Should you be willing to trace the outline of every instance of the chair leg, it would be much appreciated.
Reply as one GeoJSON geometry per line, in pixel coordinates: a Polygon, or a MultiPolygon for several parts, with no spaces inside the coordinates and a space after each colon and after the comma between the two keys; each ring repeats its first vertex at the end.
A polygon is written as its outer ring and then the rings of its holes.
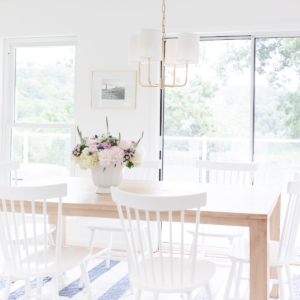
{"type": "Polygon", "coordinates": [[[201,250],[201,256],[204,257],[205,255],[206,240],[206,237],[204,236],[202,237],[201,250]]]}
{"type": "MultiPolygon", "coordinates": [[[[190,292],[188,293],[187,294],[187,300],[192,300],[192,293],[190,292]]],[[[209,300],[210,300],[210,299],[209,298],[209,300]]]]}
{"type": "Polygon", "coordinates": [[[12,276],[8,277],[5,287],[5,288],[2,294],[1,300],[8,300],[9,294],[10,294],[10,290],[12,282],[12,277],[10,277],[12,276]]]}
{"type": "Polygon", "coordinates": [[[153,300],[158,300],[159,298],[159,293],[154,293],[153,296],[153,300]]]}
{"type": "MultiPolygon", "coordinates": [[[[112,247],[112,236],[113,232],[111,231],[109,232],[108,247],[107,245],[108,251],[111,251],[112,247]]],[[[106,268],[108,269],[110,266],[110,259],[106,259],[106,268]]],[[[108,253],[107,256],[111,256],[112,255],[108,253]]]]}
{"type": "Polygon", "coordinates": [[[213,300],[212,292],[211,291],[210,285],[208,282],[205,286],[206,293],[207,297],[208,300],[213,300]]]}
{"type": "Polygon", "coordinates": [[[59,295],[58,280],[57,276],[53,276],[52,279],[52,300],[59,300],[59,295]]]}
{"type": "Polygon", "coordinates": [[[51,246],[55,246],[55,244],[51,233],[49,233],[48,236],[49,245],[51,246]]]}
{"type": "Polygon", "coordinates": [[[235,284],[235,289],[234,296],[235,298],[239,298],[240,296],[240,287],[243,270],[244,263],[243,265],[243,263],[239,263],[238,273],[237,274],[237,278],[235,284]]]}
{"type": "Polygon", "coordinates": [[[41,294],[42,293],[42,289],[43,277],[39,277],[38,279],[37,277],[37,293],[41,294]]]}
{"type": "Polygon", "coordinates": [[[82,276],[85,284],[85,288],[89,295],[88,298],[89,300],[93,300],[94,298],[90,282],[87,271],[85,263],[84,263],[80,265],[81,269],[82,276]]]}
{"type": "Polygon", "coordinates": [[[231,265],[230,273],[228,279],[226,288],[224,296],[224,300],[229,300],[231,289],[232,285],[235,272],[236,266],[236,262],[234,262],[236,261],[232,262],[232,267],[231,265]]]}
{"type": "Polygon", "coordinates": [[[140,300],[141,298],[142,290],[137,290],[135,295],[134,296],[134,300],[140,300]]]}
{"type": "Polygon", "coordinates": [[[189,258],[192,258],[193,257],[193,253],[195,240],[195,236],[193,234],[193,238],[190,250],[189,254],[189,258]]]}
{"type": "MultiPolygon", "coordinates": [[[[90,250],[90,254],[93,248],[95,237],[96,231],[94,230],[92,230],[91,238],[90,239],[88,249],[90,250]]],[[[83,279],[81,275],[80,280],[78,286],[78,288],[82,288],[83,286],[83,279]]],[[[86,263],[86,269],[88,266],[89,260],[87,260],[86,263]]]]}
{"type": "Polygon", "coordinates": [[[286,265],[286,271],[288,283],[290,298],[291,300],[295,300],[295,295],[293,287],[293,284],[291,272],[290,265],[286,265]]]}
{"type": "Polygon", "coordinates": [[[25,294],[27,297],[30,293],[30,279],[28,278],[29,279],[25,279],[25,294]]]}
{"type": "Polygon", "coordinates": [[[283,275],[283,268],[277,268],[278,272],[279,284],[279,293],[280,299],[284,300],[286,299],[285,296],[285,289],[283,275]]]}
{"type": "Polygon", "coordinates": [[[134,294],[134,288],[131,282],[131,269],[130,262],[128,259],[127,263],[128,261],[128,270],[129,278],[130,288],[131,294],[134,294]]]}

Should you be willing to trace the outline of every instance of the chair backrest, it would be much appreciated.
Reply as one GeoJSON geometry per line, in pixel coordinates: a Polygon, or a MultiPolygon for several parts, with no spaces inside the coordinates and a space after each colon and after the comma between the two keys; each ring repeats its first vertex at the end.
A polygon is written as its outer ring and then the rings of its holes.
{"type": "Polygon", "coordinates": [[[258,163],[247,163],[225,162],[206,161],[200,160],[196,160],[196,168],[200,169],[200,182],[206,183],[206,171],[208,171],[208,183],[225,184],[240,184],[244,185],[253,183],[254,176],[254,172],[258,171],[258,163]]]}
{"type": "Polygon", "coordinates": [[[300,181],[300,171],[297,170],[295,173],[294,177],[294,181],[300,181]]]}
{"type": "Polygon", "coordinates": [[[54,185],[31,187],[0,187],[1,210],[0,213],[0,240],[1,248],[5,262],[4,268],[6,273],[10,275],[16,274],[35,274],[48,268],[48,258],[46,250],[48,246],[47,223],[47,199],[58,198],[58,218],[55,255],[55,261],[58,265],[60,256],[61,240],[62,214],[62,197],[67,196],[67,184],[59,184],[54,185]],[[43,237],[44,255],[38,257],[38,249],[36,213],[36,200],[42,201],[43,213],[43,229],[44,227],[43,237]],[[32,226],[27,228],[32,228],[32,233],[27,232],[25,213],[27,214],[31,213],[32,219],[32,226]],[[17,223],[17,211],[21,211],[21,227],[17,223]],[[27,205],[25,210],[24,202],[30,202],[31,211],[27,205]],[[22,235],[22,244],[21,246],[19,235],[22,235]],[[30,260],[30,256],[34,258],[34,262],[30,260]],[[25,259],[25,263],[21,263],[21,259],[25,259]],[[20,227],[23,230],[20,233],[20,227]]]}
{"type": "Polygon", "coordinates": [[[284,224],[281,237],[280,242],[278,257],[279,260],[288,260],[293,259],[293,255],[295,250],[295,246],[298,229],[299,225],[300,217],[300,181],[292,181],[288,183],[287,189],[287,193],[290,194],[289,199],[288,206],[285,217],[284,224]]]}
{"type": "Polygon", "coordinates": [[[154,160],[152,161],[145,161],[140,165],[142,166],[131,168],[132,169],[125,168],[124,175],[124,179],[139,180],[158,180],[158,174],[159,170],[161,167],[161,160],[154,160]]]}
{"type": "Polygon", "coordinates": [[[111,188],[113,201],[116,202],[124,233],[126,240],[127,250],[130,265],[132,266],[132,275],[147,284],[161,286],[182,286],[195,280],[195,268],[197,251],[196,251],[200,218],[200,208],[206,205],[206,198],[207,196],[205,192],[180,196],[153,196],[134,194],[122,191],[117,188],[111,188]],[[184,249],[185,217],[187,209],[195,209],[195,217],[192,221],[195,228],[195,246],[192,258],[192,268],[189,269],[184,266],[184,249]],[[180,217],[181,225],[181,230],[180,253],[179,258],[175,257],[173,247],[173,231],[176,235],[180,234],[173,229],[173,217],[180,217]],[[169,222],[170,230],[169,256],[164,257],[163,250],[161,221],[165,221],[169,222]],[[158,232],[159,254],[159,258],[155,258],[153,254],[152,242],[152,238],[150,230],[150,218],[152,222],[156,222],[158,232]],[[143,242],[141,227],[141,218],[146,219],[147,243],[143,242]],[[174,265],[178,265],[178,259],[180,265],[179,276],[174,276],[174,265]],[[142,259],[140,263],[139,259],[138,246],[139,244],[142,259]],[[136,219],[136,231],[134,230],[132,219],[136,219]],[[124,218],[124,213],[127,217],[128,221],[128,226],[124,218]],[[148,246],[149,251],[145,248],[148,246]]]}
{"type": "Polygon", "coordinates": [[[17,173],[17,169],[20,169],[20,162],[18,161],[10,161],[6,162],[0,162],[0,172],[6,172],[8,173],[12,171],[14,172],[14,181],[16,187],[18,184],[17,173]]]}

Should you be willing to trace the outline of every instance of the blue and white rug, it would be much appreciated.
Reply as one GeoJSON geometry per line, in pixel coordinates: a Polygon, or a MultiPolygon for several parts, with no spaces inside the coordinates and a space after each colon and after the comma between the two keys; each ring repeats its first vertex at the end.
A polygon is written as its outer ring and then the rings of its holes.
{"type": "MultiPolygon", "coordinates": [[[[90,261],[88,274],[91,282],[95,300],[133,300],[134,298],[130,291],[127,264],[127,262],[123,262],[111,261],[110,268],[106,270],[105,262],[98,259],[94,259],[90,261]]],[[[60,296],[71,298],[73,300],[86,299],[86,294],[84,290],[78,288],[78,286],[80,275],[80,271],[79,267],[66,273],[65,278],[65,286],[60,288],[60,296]]],[[[223,300],[224,292],[229,272],[229,268],[218,268],[216,273],[211,282],[211,287],[214,299],[215,300],[223,300]]],[[[25,294],[24,281],[19,280],[12,284],[9,300],[13,300],[18,299],[25,294]]],[[[294,288],[297,300],[300,300],[300,274],[294,274],[293,278],[294,284],[294,288]]],[[[193,300],[207,300],[204,288],[193,291],[193,300]]],[[[179,294],[160,294],[159,300],[182,300],[179,294]]],[[[44,278],[43,285],[43,294],[51,294],[51,278],[44,278]]],[[[148,300],[152,299],[153,295],[152,293],[144,292],[142,294],[142,300],[148,300]]],[[[0,297],[5,286],[6,280],[0,278],[0,297]]],[[[248,283],[245,282],[243,296],[247,296],[248,291],[249,293],[248,283]]],[[[36,278],[31,280],[31,289],[36,288],[37,282],[36,278]]]]}

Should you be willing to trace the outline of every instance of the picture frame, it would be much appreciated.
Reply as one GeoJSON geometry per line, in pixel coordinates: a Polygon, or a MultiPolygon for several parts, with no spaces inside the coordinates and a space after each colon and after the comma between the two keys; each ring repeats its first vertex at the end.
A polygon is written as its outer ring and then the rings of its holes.
{"type": "Polygon", "coordinates": [[[136,109],[136,91],[137,75],[137,71],[133,70],[118,71],[112,70],[96,70],[92,72],[92,77],[91,100],[91,108],[102,109],[136,109]]]}

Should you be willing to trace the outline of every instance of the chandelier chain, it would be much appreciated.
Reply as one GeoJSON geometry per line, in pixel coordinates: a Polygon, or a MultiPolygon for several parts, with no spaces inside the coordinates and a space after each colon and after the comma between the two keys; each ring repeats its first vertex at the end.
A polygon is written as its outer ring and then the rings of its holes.
{"type": "Polygon", "coordinates": [[[162,32],[164,38],[166,35],[165,27],[166,25],[166,20],[165,15],[166,9],[165,0],[163,0],[162,9],[162,17],[163,15],[162,22],[162,32]]]}

